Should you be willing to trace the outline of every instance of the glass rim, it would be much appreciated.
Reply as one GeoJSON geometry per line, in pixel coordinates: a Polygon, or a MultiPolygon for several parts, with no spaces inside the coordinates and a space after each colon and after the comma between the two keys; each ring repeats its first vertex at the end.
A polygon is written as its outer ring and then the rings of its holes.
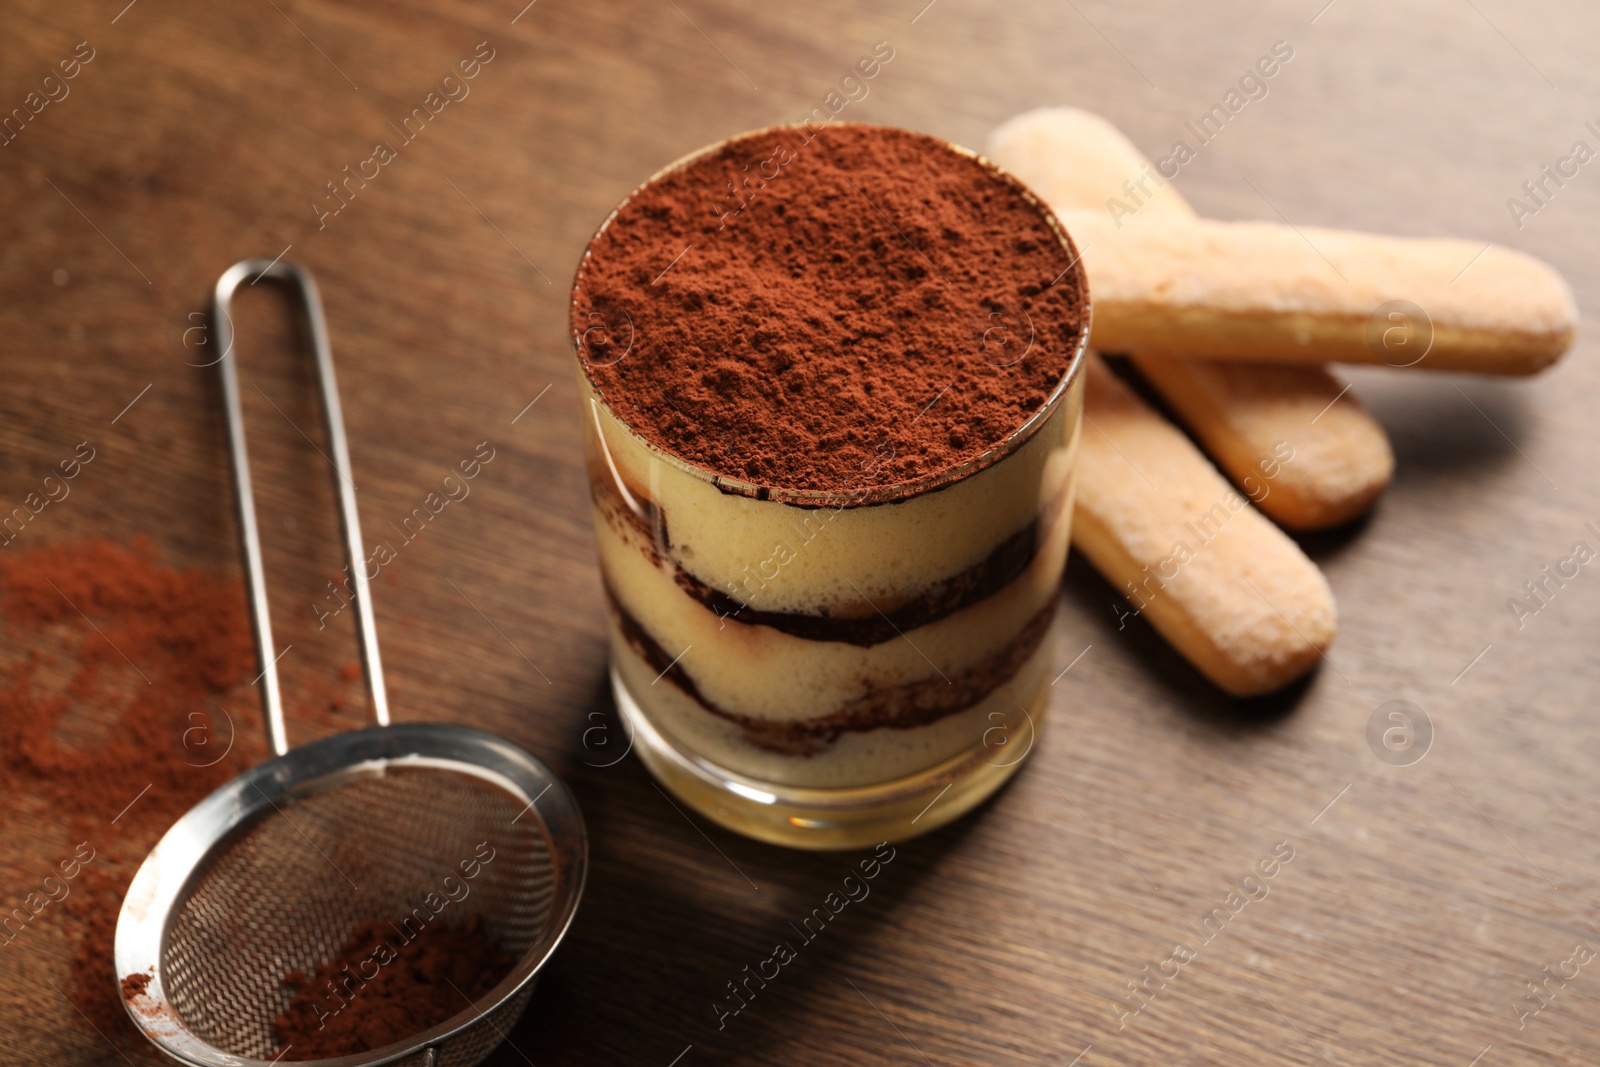
{"type": "MultiPolygon", "coordinates": [[[[991,177],[1008,187],[1039,215],[1070,257],[1069,267],[1082,299],[1083,322],[1064,371],[1042,404],[1019,425],[974,457],[907,479],[860,488],[807,489],[761,485],[711,469],[652,442],[615,411],[589,372],[589,361],[584,358],[582,336],[574,323],[570,335],[583,377],[597,403],[654,458],[724,493],[807,508],[854,507],[899,502],[939,490],[976,474],[1019,450],[1052,417],[1085,365],[1093,317],[1088,280],[1078,248],[1054,211],[1020,179],[980,153],[927,133],[871,123],[842,122],[835,125],[872,129],[891,129],[923,137],[972,162],[991,177]]],[[[662,179],[685,170],[699,160],[732,145],[795,128],[794,124],[778,124],[746,131],[703,146],[663,166],[631,190],[606,217],[586,244],[575,275],[568,306],[570,324],[595,243],[635,198],[662,179]]]]}

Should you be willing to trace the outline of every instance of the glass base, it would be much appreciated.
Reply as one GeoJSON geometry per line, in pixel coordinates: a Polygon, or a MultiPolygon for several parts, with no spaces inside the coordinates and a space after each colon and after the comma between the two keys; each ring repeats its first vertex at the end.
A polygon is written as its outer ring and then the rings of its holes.
{"type": "Polygon", "coordinates": [[[721,826],[759,840],[788,847],[819,850],[846,850],[909,839],[947,824],[989,797],[1016,772],[1033,748],[1044,704],[1027,711],[1028,736],[991,745],[981,741],[973,748],[920,773],[868,786],[836,788],[806,788],[766,784],[717,766],[674,745],[653,726],[614,667],[610,670],[614,697],[633,739],[633,747],[653,776],[677,798],[721,826]]]}

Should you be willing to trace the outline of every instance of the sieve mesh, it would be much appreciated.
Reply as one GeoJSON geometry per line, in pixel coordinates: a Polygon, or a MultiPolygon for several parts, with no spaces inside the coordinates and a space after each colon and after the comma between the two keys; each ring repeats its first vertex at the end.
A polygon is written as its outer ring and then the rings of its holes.
{"type": "MultiPolygon", "coordinates": [[[[174,907],[160,959],[169,1004],[192,1034],[221,1051],[253,1059],[271,1059],[281,1050],[272,1023],[292,997],[281,978],[295,968],[310,973],[341,950],[359,923],[375,918],[458,925],[475,912],[506,951],[519,958],[541,939],[550,922],[557,876],[543,826],[525,800],[472,774],[438,767],[364,765],[360,770],[309,781],[263,809],[260,817],[214,847],[174,907]],[[478,863],[474,878],[464,878],[463,860],[478,863]]],[[[463,997],[457,1022],[480,1020],[439,1049],[438,1064],[463,1067],[478,1063],[515,1023],[533,990],[530,983],[484,1017],[463,997]]],[[[402,1062],[423,1062],[421,1053],[402,1062]]]]}

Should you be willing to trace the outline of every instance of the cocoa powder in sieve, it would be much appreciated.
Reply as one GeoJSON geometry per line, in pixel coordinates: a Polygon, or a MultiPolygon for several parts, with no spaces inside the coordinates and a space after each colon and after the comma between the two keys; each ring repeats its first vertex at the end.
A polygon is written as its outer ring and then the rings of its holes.
{"type": "Polygon", "coordinates": [[[274,1023],[286,1060],[297,1061],[342,1056],[380,1048],[419,1033],[470,1008],[472,1002],[492,988],[511,970],[514,960],[484,928],[475,913],[459,929],[440,924],[426,926],[409,937],[400,923],[373,919],[361,924],[341,951],[311,975],[295,970],[284,976],[284,984],[295,992],[292,1001],[274,1023]]]}
{"type": "Polygon", "coordinates": [[[764,487],[817,490],[859,488],[863,470],[879,483],[901,482],[976,458],[1037,412],[1063,375],[1087,322],[1087,293],[1079,287],[1076,259],[1020,185],[932,137],[895,129],[840,123],[821,128],[785,127],[739,137],[637,191],[591,243],[574,284],[570,326],[587,374],[613,412],[649,441],[697,465],[764,487]]]}

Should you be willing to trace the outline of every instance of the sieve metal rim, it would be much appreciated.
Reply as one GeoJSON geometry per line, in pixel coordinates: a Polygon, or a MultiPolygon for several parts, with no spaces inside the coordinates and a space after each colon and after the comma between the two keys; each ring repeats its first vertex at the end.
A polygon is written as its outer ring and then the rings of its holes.
{"type": "Polygon", "coordinates": [[[555,887],[547,928],[500,983],[451,1019],[393,1045],[348,1057],[302,1062],[337,1067],[377,1067],[442,1045],[476,1024],[534,980],[569,930],[587,875],[587,834],[576,801],[567,786],[540,760],[503,738],[470,727],[439,723],[406,723],[343,733],[305,744],[242,773],[207,796],[170,828],[142,863],[125,897],[116,928],[114,954],[117,984],[139,973],[150,976],[143,995],[122,1000],[136,1027],[166,1054],[192,1067],[249,1067],[274,1063],[224,1052],[190,1033],[164,995],[161,966],[175,909],[212,858],[231,843],[235,835],[283,803],[356,775],[386,773],[389,767],[432,766],[478,776],[522,799],[533,814],[550,850],[555,887]]]}

